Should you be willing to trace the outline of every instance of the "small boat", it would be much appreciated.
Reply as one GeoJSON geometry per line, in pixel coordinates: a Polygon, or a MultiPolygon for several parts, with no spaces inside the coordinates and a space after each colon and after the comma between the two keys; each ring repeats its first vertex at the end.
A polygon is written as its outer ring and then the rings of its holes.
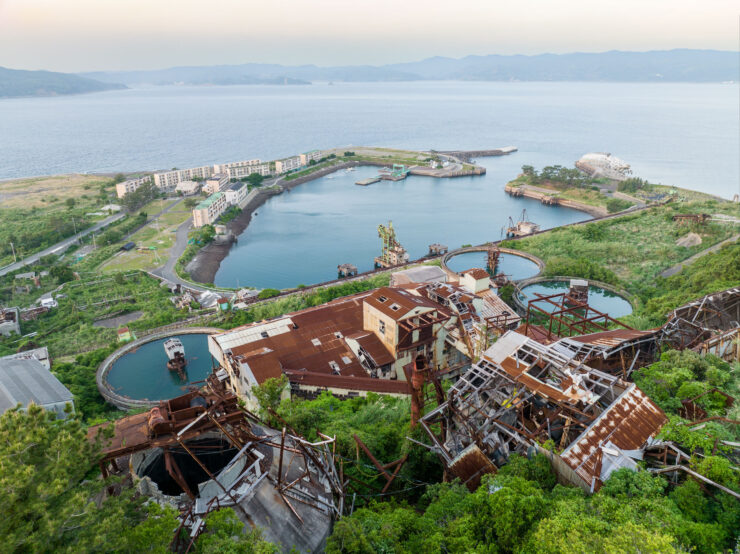
{"type": "Polygon", "coordinates": [[[185,378],[184,373],[184,369],[187,363],[185,357],[183,344],[178,338],[173,337],[166,340],[163,344],[166,353],[168,357],[167,369],[171,371],[176,371],[181,377],[185,378]]]}

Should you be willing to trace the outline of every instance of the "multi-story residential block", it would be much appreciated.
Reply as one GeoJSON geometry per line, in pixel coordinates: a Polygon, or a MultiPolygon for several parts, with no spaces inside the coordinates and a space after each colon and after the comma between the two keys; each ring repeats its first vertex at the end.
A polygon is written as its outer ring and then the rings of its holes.
{"type": "Polygon", "coordinates": [[[213,224],[226,209],[228,207],[225,196],[223,192],[216,192],[198,204],[193,210],[193,225],[196,227],[201,227],[209,224],[213,224]]]}
{"type": "Polygon", "coordinates": [[[158,173],[154,174],[154,184],[160,189],[164,191],[173,191],[181,181],[200,179],[204,180],[210,177],[213,173],[213,166],[202,166],[199,167],[158,173]]]}
{"type": "Polygon", "coordinates": [[[262,163],[254,165],[247,165],[228,168],[229,177],[239,179],[243,178],[255,173],[266,177],[272,174],[269,163],[262,163]]]}
{"type": "Polygon", "coordinates": [[[227,204],[239,206],[244,202],[248,193],[248,186],[243,182],[238,182],[230,185],[224,192],[227,204]]]}
{"type": "Polygon", "coordinates": [[[302,163],[302,156],[295,156],[288,158],[284,159],[275,161],[275,173],[280,174],[285,173],[296,170],[306,165],[305,163],[302,163]]]}
{"type": "Polygon", "coordinates": [[[228,186],[229,182],[229,177],[227,173],[215,173],[206,179],[203,189],[207,194],[213,194],[217,192],[221,192],[225,190],[228,186]]]}
{"type": "Polygon", "coordinates": [[[320,150],[313,150],[299,155],[302,166],[308,165],[312,161],[318,162],[323,156],[323,152],[320,150]]]}
{"type": "Polygon", "coordinates": [[[116,184],[116,193],[118,198],[123,198],[127,194],[136,191],[139,187],[145,183],[151,182],[151,176],[147,176],[139,178],[131,179],[116,184]]]}
{"type": "Polygon", "coordinates": [[[226,173],[230,174],[232,170],[242,169],[247,170],[251,167],[259,165],[261,163],[259,159],[254,159],[250,160],[247,160],[214,165],[213,168],[214,173],[226,173]]]}

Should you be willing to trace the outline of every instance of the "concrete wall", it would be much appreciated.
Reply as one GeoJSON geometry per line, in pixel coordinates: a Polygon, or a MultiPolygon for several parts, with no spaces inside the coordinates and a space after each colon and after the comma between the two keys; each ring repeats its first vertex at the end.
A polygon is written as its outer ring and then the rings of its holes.
{"type": "Polygon", "coordinates": [[[114,363],[122,356],[136,349],[143,344],[159,339],[177,335],[190,334],[212,334],[223,331],[222,329],[207,327],[198,327],[164,331],[148,335],[128,343],[108,356],[101,364],[96,373],[96,384],[101,395],[108,402],[121,409],[126,410],[136,408],[145,408],[157,406],[160,401],[141,400],[133,399],[115,392],[110,386],[106,378],[114,363]]]}

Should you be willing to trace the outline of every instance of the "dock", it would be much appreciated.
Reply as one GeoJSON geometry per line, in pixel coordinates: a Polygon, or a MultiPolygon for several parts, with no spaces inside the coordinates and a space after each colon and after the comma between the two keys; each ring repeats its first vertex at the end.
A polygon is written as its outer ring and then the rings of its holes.
{"type": "Polygon", "coordinates": [[[356,185],[363,186],[367,186],[378,182],[382,179],[379,177],[373,177],[365,179],[355,182],[356,185]]]}

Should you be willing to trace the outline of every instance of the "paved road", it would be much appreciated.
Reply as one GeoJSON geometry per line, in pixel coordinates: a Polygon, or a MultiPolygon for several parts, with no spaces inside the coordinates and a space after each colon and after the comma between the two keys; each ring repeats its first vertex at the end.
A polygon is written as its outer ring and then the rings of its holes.
{"type": "Polygon", "coordinates": [[[0,277],[9,273],[36,262],[42,257],[51,254],[60,254],[80,238],[97,231],[123,218],[127,214],[119,213],[108,217],[89,228],[74,235],[46,249],[0,269],[0,277]]]}
{"type": "Polygon", "coordinates": [[[682,262],[667,269],[660,273],[660,277],[669,277],[679,272],[687,265],[689,265],[699,258],[711,252],[717,251],[719,249],[725,244],[730,242],[734,242],[740,239],[740,234],[736,234],[736,235],[718,243],[690,257],[682,262]]]}
{"type": "Polygon", "coordinates": [[[185,250],[188,244],[188,233],[192,225],[192,220],[188,219],[177,228],[175,242],[170,250],[168,258],[164,266],[155,269],[150,272],[153,275],[188,288],[202,292],[214,290],[208,287],[191,283],[180,278],[176,273],[174,268],[177,261],[185,250]]]}

